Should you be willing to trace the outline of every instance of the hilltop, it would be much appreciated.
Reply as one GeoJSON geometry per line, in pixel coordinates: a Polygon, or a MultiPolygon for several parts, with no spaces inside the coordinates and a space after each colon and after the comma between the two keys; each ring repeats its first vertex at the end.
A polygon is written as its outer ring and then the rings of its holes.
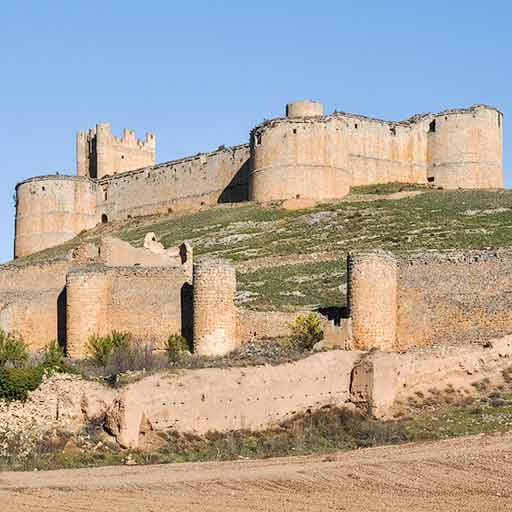
{"type": "Polygon", "coordinates": [[[62,245],[16,260],[17,264],[54,258],[62,255],[84,241],[92,241],[102,236],[115,236],[141,247],[147,231],[154,231],[166,248],[187,240],[193,245],[195,257],[215,256],[231,261],[236,265],[238,277],[238,304],[253,309],[295,310],[345,306],[346,253],[352,250],[381,248],[396,252],[422,250],[495,248],[512,246],[512,190],[443,191],[416,185],[388,184],[354,188],[347,198],[331,203],[323,203],[301,210],[288,209],[278,202],[268,205],[249,203],[223,205],[182,213],[141,217],[101,225],[62,245]]]}

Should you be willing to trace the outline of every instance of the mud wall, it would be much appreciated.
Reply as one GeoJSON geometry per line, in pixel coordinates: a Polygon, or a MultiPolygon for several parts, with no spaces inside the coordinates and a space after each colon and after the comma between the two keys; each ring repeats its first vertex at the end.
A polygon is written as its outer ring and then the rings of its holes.
{"type": "Polygon", "coordinates": [[[393,418],[396,413],[406,410],[409,399],[433,398],[438,401],[440,395],[461,396],[475,394],[475,384],[481,384],[484,380],[493,386],[498,386],[504,383],[503,371],[512,368],[512,336],[507,336],[500,339],[494,339],[484,346],[476,345],[461,347],[441,347],[437,350],[421,351],[413,351],[403,354],[389,353],[374,351],[364,354],[356,364],[352,375],[351,400],[356,406],[374,416],[389,419],[393,418]]]}
{"type": "Polygon", "coordinates": [[[198,434],[204,434],[210,431],[225,431],[242,429],[261,430],[274,426],[296,414],[316,410],[325,406],[343,406],[349,399],[350,377],[352,369],[361,354],[354,351],[332,351],[313,355],[299,362],[275,366],[217,369],[185,370],[179,373],[152,376],[126,387],[107,415],[107,424],[122,445],[135,447],[144,442],[144,436],[151,430],[158,431],[173,430],[198,434]]]}

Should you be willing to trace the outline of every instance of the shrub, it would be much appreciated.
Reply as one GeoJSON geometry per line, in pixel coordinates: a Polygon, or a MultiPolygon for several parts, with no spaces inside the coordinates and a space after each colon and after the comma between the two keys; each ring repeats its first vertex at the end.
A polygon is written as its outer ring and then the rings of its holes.
{"type": "Polygon", "coordinates": [[[9,400],[24,400],[28,397],[28,392],[36,389],[41,384],[45,371],[44,366],[40,365],[33,368],[0,368],[0,399],[9,400]]]}
{"type": "Polygon", "coordinates": [[[67,368],[67,365],[65,361],[65,356],[63,351],[56,340],[52,340],[45,348],[44,347],[42,364],[47,368],[51,369],[62,370],[67,368]]]}
{"type": "Polygon", "coordinates": [[[171,334],[165,344],[164,348],[167,353],[168,359],[171,362],[177,362],[185,356],[189,354],[188,344],[186,339],[182,336],[177,334],[171,334]]]}
{"type": "Polygon", "coordinates": [[[120,373],[124,373],[130,371],[151,370],[163,368],[167,366],[167,361],[164,354],[156,353],[152,345],[147,343],[133,341],[131,340],[121,349],[115,349],[104,368],[106,375],[116,375],[120,373]]]}
{"type": "Polygon", "coordinates": [[[116,352],[127,350],[131,342],[131,334],[127,332],[114,331],[110,335],[104,336],[93,335],[89,337],[86,347],[86,354],[98,364],[106,366],[112,356],[116,352]]]}
{"type": "Polygon", "coordinates": [[[309,351],[313,349],[314,345],[324,338],[324,334],[319,317],[315,313],[310,313],[306,315],[301,315],[296,319],[294,323],[288,324],[291,332],[290,340],[293,347],[300,351],[309,351]]]}
{"type": "Polygon", "coordinates": [[[8,365],[15,367],[21,366],[27,362],[28,358],[28,351],[27,346],[23,340],[12,335],[0,329],[0,367],[4,367],[8,365]]]}

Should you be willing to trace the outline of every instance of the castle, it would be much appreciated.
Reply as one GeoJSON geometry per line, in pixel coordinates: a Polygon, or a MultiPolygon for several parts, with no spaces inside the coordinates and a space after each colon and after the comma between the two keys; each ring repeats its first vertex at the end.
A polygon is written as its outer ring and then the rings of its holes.
{"type": "Polygon", "coordinates": [[[21,257],[62,243],[100,223],[224,202],[257,201],[265,202],[292,199],[326,200],[343,198],[353,186],[398,182],[430,184],[448,189],[461,188],[499,188],[503,186],[503,165],[502,146],[503,114],[495,108],[483,105],[413,116],[405,121],[391,122],[340,112],[325,115],[322,104],[312,101],[297,101],[286,106],[286,117],[266,121],[251,130],[249,143],[155,165],[156,137],[150,133],[141,142],[132,130],[125,130],[122,138],[114,136],[108,124],[99,124],[93,129],[77,135],[77,176],[52,175],[30,178],[16,186],[16,214],[15,257],[21,257]]]}
{"type": "MultiPolygon", "coordinates": [[[[190,369],[163,378],[156,372],[116,392],[103,387],[98,394],[87,381],[80,381],[84,395],[75,402],[74,417],[86,423],[101,420],[121,446],[143,447],[148,432],[178,431],[204,434],[210,431],[259,430],[275,426],[297,414],[330,407],[355,407],[370,415],[391,419],[407,401],[437,393],[446,387],[470,394],[482,379],[502,386],[508,376],[512,357],[512,250],[488,248],[484,250],[427,251],[395,254],[379,250],[348,253],[348,273],[338,284],[347,290],[347,308],[334,320],[322,316],[323,348],[337,348],[275,367],[190,369]]],[[[403,122],[389,122],[343,113],[324,115],[321,103],[304,101],[288,104],[285,117],[267,121],[252,130],[248,144],[155,165],[156,139],[151,133],[141,142],[130,129],[119,139],[105,123],[77,136],[77,176],[47,176],[28,179],[17,186],[15,256],[20,257],[64,242],[99,223],[226,202],[342,199],[353,186],[394,182],[426,184],[444,188],[499,188],[503,186],[502,143],[503,116],[498,110],[484,105],[415,116],[403,122]]],[[[222,356],[245,343],[286,337],[298,311],[253,311],[236,304],[237,270],[229,262],[200,258],[195,262],[189,244],[166,249],[148,232],[141,248],[107,236],[76,246],[65,255],[0,265],[0,329],[20,335],[36,351],[56,339],[72,360],[86,357],[88,338],[118,330],[129,331],[136,339],[160,349],[171,334],[182,334],[195,353],[205,356],[222,356]]],[[[54,408],[39,404],[59,421],[62,416],[59,397],[54,408]]]]}

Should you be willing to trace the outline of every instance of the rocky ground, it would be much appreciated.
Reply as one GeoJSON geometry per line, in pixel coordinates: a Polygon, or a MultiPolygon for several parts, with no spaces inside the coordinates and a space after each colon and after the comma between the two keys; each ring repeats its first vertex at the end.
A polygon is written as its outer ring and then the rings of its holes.
{"type": "Polygon", "coordinates": [[[0,473],[0,502],[2,512],[17,512],[38,510],[65,511],[177,511],[285,511],[410,512],[461,512],[504,511],[512,509],[510,482],[512,478],[512,433],[467,437],[443,441],[365,449],[331,455],[247,461],[165,465],[145,467],[129,466],[43,472],[0,473]]]}

